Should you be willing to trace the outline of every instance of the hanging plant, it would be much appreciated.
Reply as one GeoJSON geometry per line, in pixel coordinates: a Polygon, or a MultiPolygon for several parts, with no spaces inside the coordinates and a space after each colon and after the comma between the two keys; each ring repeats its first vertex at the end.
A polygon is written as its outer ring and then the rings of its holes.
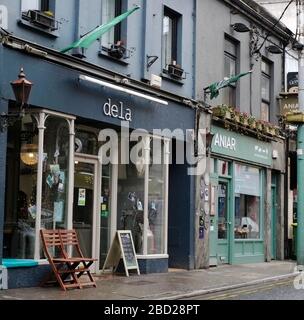
{"type": "Polygon", "coordinates": [[[256,129],[256,124],[257,124],[256,120],[254,116],[250,115],[248,118],[248,124],[251,129],[256,129]]]}
{"type": "Polygon", "coordinates": [[[224,105],[217,106],[212,109],[213,115],[218,117],[227,119],[231,119],[231,115],[232,111],[231,108],[226,105],[222,104],[224,105]]]}
{"type": "Polygon", "coordinates": [[[244,113],[240,113],[240,121],[243,125],[248,126],[248,119],[249,117],[247,113],[243,112],[244,113]]]}

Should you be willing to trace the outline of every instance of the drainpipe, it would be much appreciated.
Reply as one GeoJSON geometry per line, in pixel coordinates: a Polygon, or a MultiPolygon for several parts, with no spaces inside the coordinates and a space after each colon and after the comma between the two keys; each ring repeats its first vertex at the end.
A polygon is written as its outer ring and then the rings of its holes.
{"type": "MultiPolygon", "coordinates": [[[[304,265],[304,121],[299,123],[297,137],[297,181],[298,187],[297,220],[297,265],[304,265]]],[[[299,55],[298,76],[298,97],[299,111],[304,115],[304,0],[300,0],[299,5],[298,25],[299,31],[299,41],[300,46],[298,51],[299,55]]]]}

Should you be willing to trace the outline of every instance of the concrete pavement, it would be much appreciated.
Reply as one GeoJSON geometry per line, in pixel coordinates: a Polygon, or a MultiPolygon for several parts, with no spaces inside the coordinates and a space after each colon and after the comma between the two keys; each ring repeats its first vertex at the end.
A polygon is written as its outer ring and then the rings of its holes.
{"type": "Polygon", "coordinates": [[[97,288],[74,289],[67,292],[62,291],[59,287],[42,287],[4,290],[0,291],[0,300],[164,300],[190,298],[199,295],[228,290],[251,285],[279,280],[296,276],[295,271],[296,263],[293,261],[275,261],[267,263],[261,263],[237,265],[224,265],[211,268],[207,270],[195,270],[191,271],[181,270],[171,270],[166,274],[131,275],[129,278],[121,275],[104,274],[96,277],[97,284],[97,288]]]}

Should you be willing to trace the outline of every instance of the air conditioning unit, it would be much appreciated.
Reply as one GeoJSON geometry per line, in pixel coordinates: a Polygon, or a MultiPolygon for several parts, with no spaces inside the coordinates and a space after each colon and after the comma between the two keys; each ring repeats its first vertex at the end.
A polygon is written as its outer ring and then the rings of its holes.
{"type": "Polygon", "coordinates": [[[27,12],[23,14],[23,17],[30,21],[31,23],[40,27],[43,28],[49,29],[53,31],[58,29],[58,24],[56,20],[50,15],[46,14],[43,12],[36,10],[28,10],[27,12]]]}

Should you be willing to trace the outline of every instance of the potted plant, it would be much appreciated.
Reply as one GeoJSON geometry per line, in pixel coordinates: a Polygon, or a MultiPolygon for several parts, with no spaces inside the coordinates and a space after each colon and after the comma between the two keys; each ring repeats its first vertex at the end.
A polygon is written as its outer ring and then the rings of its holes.
{"type": "Polygon", "coordinates": [[[256,122],[256,128],[258,131],[262,131],[263,129],[263,124],[261,120],[257,121],[256,122]]]}
{"type": "Polygon", "coordinates": [[[256,127],[256,120],[254,116],[250,115],[248,118],[248,124],[251,129],[255,129],[256,127]]]}
{"type": "Polygon", "coordinates": [[[116,58],[117,59],[122,59],[124,57],[126,50],[126,49],[123,45],[123,41],[117,41],[116,44],[112,44],[108,51],[108,54],[112,57],[116,58]]]}
{"type": "Polygon", "coordinates": [[[217,106],[212,109],[213,115],[218,117],[227,119],[231,119],[231,108],[230,108],[226,105],[219,105],[221,106],[217,106]]]}
{"type": "Polygon", "coordinates": [[[232,114],[232,118],[235,122],[240,123],[240,112],[236,110],[233,110],[233,114],[232,112],[231,116],[232,114]]]}
{"type": "Polygon", "coordinates": [[[243,125],[248,126],[248,114],[244,112],[242,113],[240,113],[240,121],[243,125]]]}

